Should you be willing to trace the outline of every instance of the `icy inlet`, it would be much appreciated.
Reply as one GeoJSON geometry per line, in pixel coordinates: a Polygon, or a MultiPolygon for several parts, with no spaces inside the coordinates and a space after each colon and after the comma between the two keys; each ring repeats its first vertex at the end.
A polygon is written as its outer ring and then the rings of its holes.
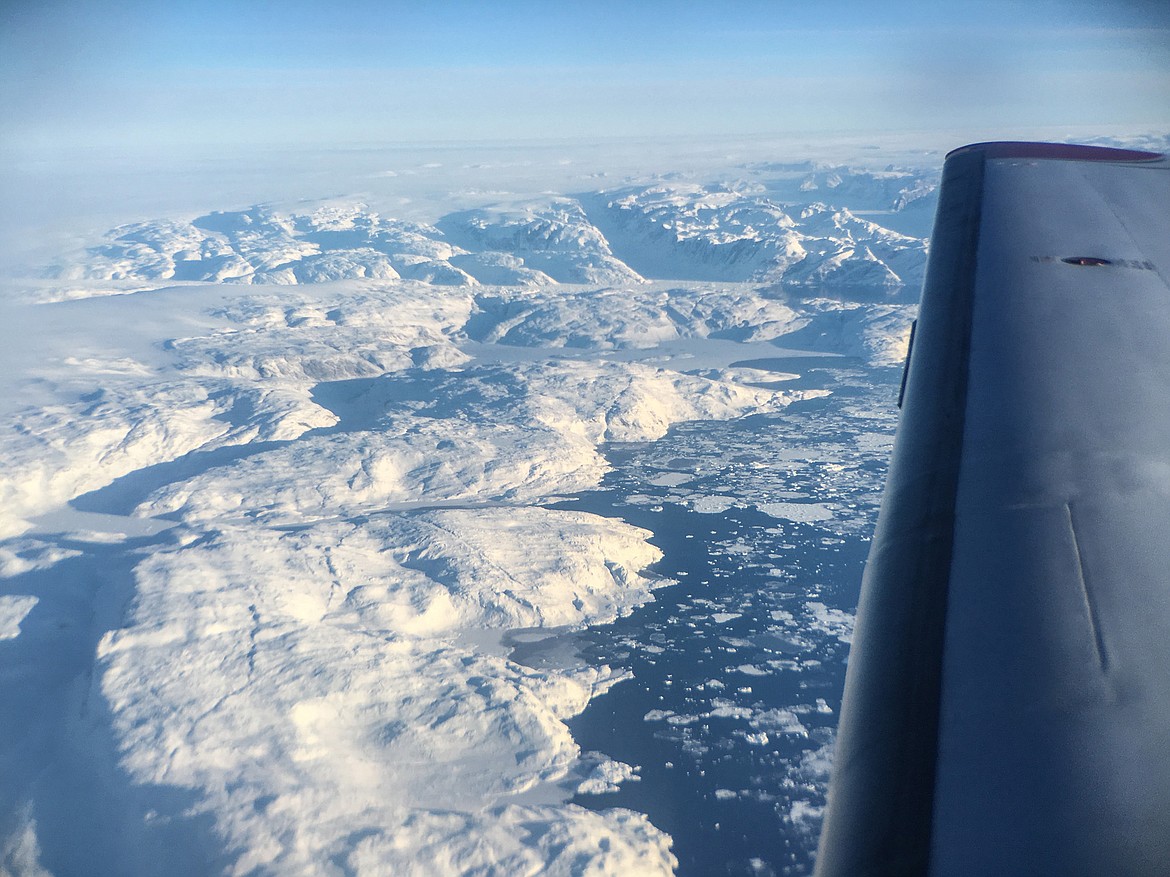
{"type": "MultiPolygon", "coordinates": [[[[845,355],[871,368],[895,365],[901,358],[926,244],[819,200],[797,203],[767,188],[768,167],[738,186],[651,182],[582,196],[546,196],[448,212],[429,223],[398,221],[355,204],[332,204],[299,212],[260,207],[124,225],[62,261],[20,313],[56,328],[15,381],[0,480],[0,632],[7,713],[0,726],[0,861],[11,874],[670,874],[676,865],[669,836],[633,809],[590,810],[567,802],[576,790],[606,790],[637,778],[638,766],[583,757],[565,722],[623,677],[608,666],[576,661],[537,669],[511,661],[503,638],[518,631],[576,629],[626,616],[667,582],[647,570],[660,556],[647,531],[612,517],[550,506],[602,483],[608,443],[655,442],[678,423],[773,413],[828,393],[784,370],[786,348],[845,355]]],[[[762,513],[831,519],[843,509],[760,496],[762,513]]],[[[696,506],[714,513],[725,498],[714,493],[696,506]]]]}

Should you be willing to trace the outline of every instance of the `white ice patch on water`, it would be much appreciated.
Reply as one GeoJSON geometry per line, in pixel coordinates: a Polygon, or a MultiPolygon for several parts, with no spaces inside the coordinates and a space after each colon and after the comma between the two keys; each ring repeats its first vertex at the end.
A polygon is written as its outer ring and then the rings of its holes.
{"type": "Polygon", "coordinates": [[[689,501],[689,505],[693,511],[706,514],[720,514],[735,506],[738,502],[733,496],[707,495],[705,496],[693,496],[689,501]]]}
{"type": "Polygon", "coordinates": [[[735,668],[738,673],[750,676],[765,676],[769,675],[769,671],[756,665],[748,664],[744,664],[735,668]]]}
{"type": "Polygon", "coordinates": [[[20,635],[20,626],[39,601],[38,597],[30,595],[5,595],[0,597],[0,640],[14,639],[20,635]]]}
{"type": "Polygon", "coordinates": [[[587,778],[578,785],[576,790],[577,794],[605,794],[618,791],[622,783],[640,781],[639,767],[602,757],[604,758],[593,769],[587,778]]]}
{"type": "Polygon", "coordinates": [[[749,719],[755,714],[752,708],[739,705],[730,700],[717,698],[712,700],[712,709],[703,715],[707,718],[715,718],[749,719]]]}
{"type": "Polygon", "coordinates": [[[821,503],[766,502],[758,504],[757,508],[762,512],[774,518],[808,523],[820,521],[831,520],[834,516],[834,510],[828,505],[821,503]]]}
{"type": "Polygon", "coordinates": [[[824,814],[825,806],[798,799],[792,802],[785,816],[785,820],[799,829],[808,833],[819,831],[824,814]]]}
{"type": "Polygon", "coordinates": [[[804,603],[806,618],[811,619],[809,625],[811,629],[817,630],[835,637],[840,641],[848,644],[852,642],[855,619],[855,614],[828,607],[824,603],[813,601],[804,603]]]}
{"type": "Polygon", "coordinates": [[[719,624],[723,624],[736,619],[742,617],[742,613],[732,612],[714,612],[710,616],[715,623],[719,624]]]}
{"type": "Polygon", "coordinates": [[[777,709],[758,710],[751,713],[749,722],[752,727],[760,731],[788,734],[804,737],[808,736],[808,730],[798,717],[794,709],[781,708],[777,709]]]}
{"type": "Polygon", "coordinates": [[[674,487],[687,483],[695,477],[691,474],[680,472],[668,472],[655,476],[648,481],[655,486],[674,487]]]}

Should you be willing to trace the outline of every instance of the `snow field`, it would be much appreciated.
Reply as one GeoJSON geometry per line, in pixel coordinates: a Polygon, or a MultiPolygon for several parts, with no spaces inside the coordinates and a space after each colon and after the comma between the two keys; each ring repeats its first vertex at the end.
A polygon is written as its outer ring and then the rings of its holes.
{"type": "Polygon", "coordinates": [[[578,751],[562,720],[576,714],[606,682],[604,669],[573,668],[558,672],[536,671],[454,644],[449,635],[475,627],[501,629],[610,617],[647,597],[652,583],[637,572],[657,556],[636,528],[575,513],[513,508],[485,512],[450,511],[382,516],[363,524],[333,523],[287,532],[244,526],[183,535],[183,541],[152,553],[135,568],[135,598],[123,628],[107,634],[99,646],[97,685],[110,710],[123,768],[141,786],[175,786],[199,792],[183,819],[210,814],[226,847],[249,851],[233,863],[230,873],[318,873],[323,858],[362,861],[362,873],[427,873],[416,846],[399,836],[404,827],[424,846],[442,836],[442,846],[466,868],[500,869],[482,835],[540,819],[581,845],[578,856],[603,839],[628,850],[610,856],[642,856],[634,841],[654,841],[654,829],[636,819],[599,817],[575,807],[509,807],[509,798],[543,783],[572,782],[578,751]],[[462,816],[463,830],[451,838],[442,834],[443,818],[462,816]],[[635,838],[621,838],[622,825],[635,829],[635,838]]]}

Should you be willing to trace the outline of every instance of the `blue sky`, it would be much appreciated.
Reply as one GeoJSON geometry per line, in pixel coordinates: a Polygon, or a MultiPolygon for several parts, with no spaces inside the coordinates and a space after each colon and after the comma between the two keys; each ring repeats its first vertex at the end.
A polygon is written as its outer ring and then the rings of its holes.
{"type": "Polygon", "coordinates": [[[0,0],[0,139],[22,154],[64,143],[118,149],[190,146],[210,149],[253,144],[338,145],[408,141],[733,135],[954,128],[980,130],[1081,126],[1105,133],[1170,129],[1170,3],[1111,0],[1034,0],[1030,2],[859,2],[855,0],[744,2],[393,2],[117,2],[0,0]]]}

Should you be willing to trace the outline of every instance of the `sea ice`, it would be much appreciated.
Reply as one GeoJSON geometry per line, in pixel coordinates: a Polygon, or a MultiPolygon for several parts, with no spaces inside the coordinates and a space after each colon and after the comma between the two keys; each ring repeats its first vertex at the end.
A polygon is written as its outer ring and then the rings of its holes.
{"type": "Polygon", "coordinates": [[[772,517],[788,520],[805,522],[829,520],[835,516],[833,510],[824,504],[818,503],[767,502],[756,505],[759,510],[772,517]]]}
{"type": "Polygon", "coordinates": [[[617,791],[622,783],[641,779],[638,773],[639,768],[609,759],[603,759],[593,770],[590,774],[577,788],[577,794],[604,794],[617,791]]]}

